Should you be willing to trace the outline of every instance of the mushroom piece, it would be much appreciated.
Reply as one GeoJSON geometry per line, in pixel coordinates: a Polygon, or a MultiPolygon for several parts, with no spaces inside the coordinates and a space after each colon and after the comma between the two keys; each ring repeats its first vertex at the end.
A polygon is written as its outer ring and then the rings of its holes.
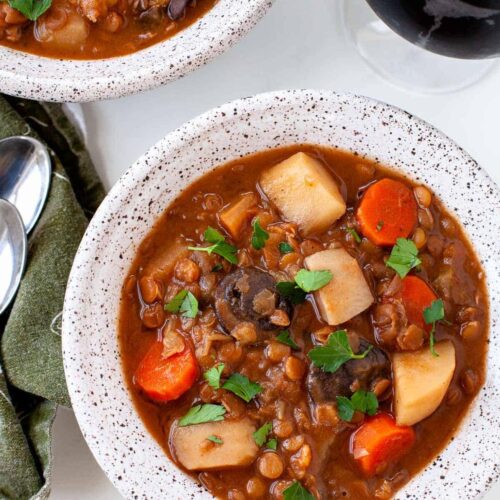
{"type": "Polygon", "coordinates": [[[169,18],[173,21],[179,20],[184,16],[186,9],[193,0],[170,0],[167,11],[169,18]]]}
{"type": "MultiPolygon", "coordinates": [[[[374,346],[364,359],[352,359],[343,364],[338,370],[333,373],[326,372],[312,365],[307,380],[307,387],[312,400],[316,403],[335,401],[337,396],[344,396],[349,397],[357,390],[372,390],[376,382],[381,379],[391,379],[391,366],[390,361],[386,354],[380,349],[374,346]]],[[[360,338],[357,353],[365,352],[371,345],[367,340],[360,338]]]]}
{"type": "Polygon", "coordinates": [[[234,330],[235,326],[242,322],[252,323],[257,329],[258,337],[262,337],[263,333],[273,331],[282,327],[273,321],[276,311],[280,311],[290,317],[292,309],[289,303],[277,293],[274,279],[270,274],[256,268],[248,267],[238,269],[234,272],[226,276],[220,281],[215,294],[215,306],[218,319],[225,330],[230,333],[234,330]]]}

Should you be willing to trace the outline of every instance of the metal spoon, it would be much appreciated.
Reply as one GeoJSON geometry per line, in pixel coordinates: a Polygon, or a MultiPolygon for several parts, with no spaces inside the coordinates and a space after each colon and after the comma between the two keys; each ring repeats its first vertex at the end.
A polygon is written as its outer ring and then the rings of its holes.
{"type": "Polygon", "coordinates": [[[14,296],[18,287],[26,264],[27,252],[27,238],[23,221],[20,214],[14,205],[7,201],[0,199],[0,268],[1,272],[0,287],[0,314],[5,310],[14,296]]]}
{"type": "Polygon", "coordinates": [[[14,136],[0,141],[0,197],[9,201],[17,208],[22,218],[27,233],[29,233],[37,221],[45,202],[50,184],[51,172],[51,162],[47,149],[42,143],[35,139],[23,136],[14,136]]]}

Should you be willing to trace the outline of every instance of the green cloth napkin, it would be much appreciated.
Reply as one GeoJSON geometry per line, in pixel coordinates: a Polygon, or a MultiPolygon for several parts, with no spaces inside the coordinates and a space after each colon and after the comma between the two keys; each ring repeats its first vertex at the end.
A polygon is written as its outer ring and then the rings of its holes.
{"type": "Polygon", "coordinates": [[[70,403],[64,376],[61,347],[61,317],[65,288],[73,259],[89,220],[104,197],[105,192],[79,136],[63,112],[61,106],[17,99],[0,95],[0,139],[15,135],[29,135],[38,138],[48,146],[51,154],[53,171],[48,198],[41,217],[29,239],[28,264],[15,300],[11,308],[0,319],[1,350],[0,359],[0,499],[47,498],[50,490],[51,458],[51,429],[58,403],[69,407],[70,403]]]}

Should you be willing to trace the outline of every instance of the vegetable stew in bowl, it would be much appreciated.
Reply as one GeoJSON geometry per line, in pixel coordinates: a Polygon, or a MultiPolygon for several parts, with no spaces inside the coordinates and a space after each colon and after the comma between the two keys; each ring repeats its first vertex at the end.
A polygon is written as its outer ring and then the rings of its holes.
{"type": "Polygon", "coordinates": [[[487,344],[488,307],[483,271],[461,228],[428,187],[413,182],[380,165],[339,150],[302,144],[252,155],[213,170],[192,184],[172,203],[143,242],[123,287],[119,331],[125,375],[139,414],[168,456],[219,498],[323,499],[340,497],[388,499],[446,445],[484,382],[487,344]]]}
{"type": "Polygon", "coordinates": [[[12,0],[0,4],[0,43],[8,47],[42,56],[65,59],[95,59],[106,58],[129,54],[145,48],[169,38],[193,23],[213,7],[217,0],[36,0],[12,0]]]}

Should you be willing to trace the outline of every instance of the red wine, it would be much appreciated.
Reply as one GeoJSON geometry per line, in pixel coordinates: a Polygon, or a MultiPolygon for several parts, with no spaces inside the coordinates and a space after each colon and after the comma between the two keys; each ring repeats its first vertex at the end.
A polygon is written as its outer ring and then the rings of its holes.
{"type": "Polygon", "coordinates": [[[500,56],[500,0],[366,0],[379,17],[394,31],[412,43],[425,49],[436,53],[452,57],[468,59],[479,59],[500,56]]]}

